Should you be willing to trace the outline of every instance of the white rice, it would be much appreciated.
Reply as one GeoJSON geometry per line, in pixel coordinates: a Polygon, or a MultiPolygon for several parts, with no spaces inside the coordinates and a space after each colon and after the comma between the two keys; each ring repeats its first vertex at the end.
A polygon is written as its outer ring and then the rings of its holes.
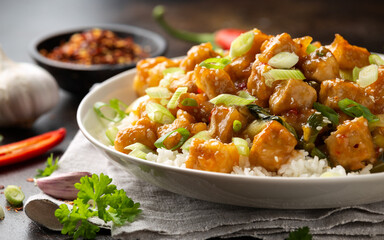
{"type": "MultiPolygon", "coordinates": [[[[239,166],[234,166],[233,170],[230,174],[250,176],[275,177],[273,176],[292,177],[330,177],[354,175],[369,174],[372,167],[371,163],[360,171],[349,173],[347,174],[345,169],[340,165],[333,168],[330,167],[326,159],[320,159],[317,157],[312,158],[306,151],[300,150],[294,157],[290,159],[288,163],[281,166],[277,173],[268,171],[264,168],[259,166],[251,167],[249,162],[248,157],[241,156],[239,162],[239,166]]],[[[187,150],[180,153],[162,148],[158,148],[157,153],[148,153],[147,160],[171,166],[186,168],[185,164],[189,154],[187,150]]]]}

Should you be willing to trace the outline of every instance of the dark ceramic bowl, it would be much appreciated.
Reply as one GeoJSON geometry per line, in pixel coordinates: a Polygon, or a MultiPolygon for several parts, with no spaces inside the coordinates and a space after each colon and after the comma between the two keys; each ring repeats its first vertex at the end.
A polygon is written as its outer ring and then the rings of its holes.
{"type": "Polygon", "coordinates": [[[121,72],[135,67],[137,63],[109,65],[105,64],[91,65],[84,65],[57,61],[49,59],[38,52],[42,49],[45,49],[49,51],[58,46],[64,41],[68,41],[71,35],[85,31],[94,28],[99,28],[107,30],[110,30],[120,37],[132,37],[135,43],[141,46],[144,50],[148,52],[150,57],[160,56],[164,54],[167,47],[167,44],[164,38],[153,32],[140,28],[126,25],[106,24],[100,24],[100,25],[80,27],[42,36],[34,40],[29,47],[29,53],[36,63],[44,68],[53,75],[61,88],[76,95],[81,97],[88,93],[89,89],[96,83],[102,82],[107,79],[121,72]]]}

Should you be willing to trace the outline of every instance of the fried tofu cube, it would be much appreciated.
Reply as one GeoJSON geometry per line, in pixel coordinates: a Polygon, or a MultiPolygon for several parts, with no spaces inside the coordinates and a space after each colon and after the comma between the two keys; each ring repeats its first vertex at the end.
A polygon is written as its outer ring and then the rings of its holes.
{"type": "Polygon", "coordinates": [[[197,138],[192,141],[189,151],[189,156],[186,162],[186,167],[188,168],[207,171],[226,173],[230,173],[235,165],[238,165],[240,156],[236,147],[233,143],[226,144],[214,139],[209,140],[197,139],[197,138]]]}
{"type": "Polygon", "coordinates": [[[352,120],[347,120],[342,124],[338,126],[336,131],[332,133],[325,141],[330,156],[330,160],[336,165],[341,165],[347,170],[358,170],[363,168],[369,163],[374,163],[375,159],[375,151],[374,146],[373,139],[370,133],[367,120],[363,117],[359,117],[352,120]]]}
{"type": "Polygon", "coordinates": [[[313,104],[317,100],[317,95],[316,90],[303,81],[301,80],[291,79],[287,81],[281,81],[275,89],[269,100],[269,106],[272,113],[276,115],[279,115],[292,109],[297,110],[307,109],[312,108],[313,104]]]}
{"type": "Polygon", "coordinates": [[[327,47],[333,54],[336,58],[339,64],[340,69],[351,70],[356,66],[361,68],[362,67],[369,65],[369,60],[370,52],[365,48],[364,48],[349,44],[347,40],[345,40],[340,34],[336,34],[333,42],[327,47]]]}
{"type": "Polygon", "coordinates": [[[214,51],[212,46],[211,43],[202,43],[202,44],[194,46],[187,52],[187,57],[181,61],[180,66],[185,72],[188,72],[193,70],[197,64],[199,64],[203,61],[209,58],[214,58],[219,56],[221,55],[214,51]]]}
{"type": "Polygon", "coordinates": [[[259,166],[263,167],[269,171],[277,171],[282,165],[286,163],[295,151],[294,149],[297,143],[296,139],[291,132],[290,132],[283,126],[279,122],[275,121],[271,121],[261,132],[254,137],[252,146],[249,157],[250,164],[253,166],[259,166]]]}

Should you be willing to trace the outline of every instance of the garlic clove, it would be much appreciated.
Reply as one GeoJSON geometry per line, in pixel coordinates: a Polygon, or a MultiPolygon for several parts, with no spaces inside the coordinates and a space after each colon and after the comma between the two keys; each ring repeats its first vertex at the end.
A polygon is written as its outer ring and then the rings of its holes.
{"type": "Polygon", "coordinates": [[[90,176],[91,178],[92,174],[88,172],[71,172],[67,173],[59,174],[52,176],[36,179],[35,181],[38,187],[46,194],[58,199],[69,200],[73,200],[77,198],[77,193],[80,191],[74,187],[74,183],[79,183],[81,178],[85,176],[90,176]]]}

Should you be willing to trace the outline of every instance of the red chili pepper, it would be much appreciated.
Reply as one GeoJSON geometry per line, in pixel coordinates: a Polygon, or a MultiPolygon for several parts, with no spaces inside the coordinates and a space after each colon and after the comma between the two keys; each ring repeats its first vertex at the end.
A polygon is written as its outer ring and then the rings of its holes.
{"type": "Polygon", "coordinates": [[[17,163],[40,155],[46,152],[53,147],[60,143],[64,138],[66,134],[66,128],[60,128],[60,129],[42,134],[37,136],[33,137],[17,142],[1,146],[0,147],[0,166],[2,166],[17,163]]]}
{"type": "Polygon", "coordinates": [[[211,42],[215,47],[219,47],[225,50],[228,50],[233,40],[242,33],[246,31],[238,29],[223,29],[218,31],[214,33],[196,33],[185,31],[179,30],[172,27],[165,21],[164,16],[165,11],[163,6],[156,6],[153,11],[153,16],[158,23],[162,26],[164,30],[174,37],[179,38],[179,39],[196,43],[200,43],[211,42]]]}

